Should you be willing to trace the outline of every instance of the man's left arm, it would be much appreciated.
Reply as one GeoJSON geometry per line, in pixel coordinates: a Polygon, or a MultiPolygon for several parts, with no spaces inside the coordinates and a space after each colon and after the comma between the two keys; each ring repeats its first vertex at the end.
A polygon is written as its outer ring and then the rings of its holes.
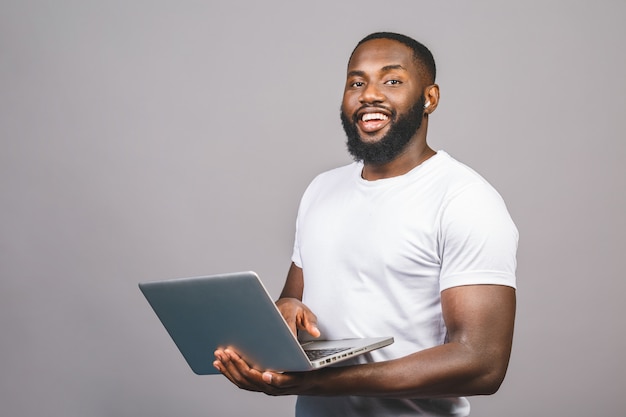
{"type": "Polygon", "coordinates": [[[382,362],[351,366],[326,368],[322,370],[298,373],[276,373],[252,369],[234,351],[216,351],[216,366],[232,382],[242,389],[265,392],[270,395],[288,395],[293,394],[330,396],[341,395],[356,395],[395,398],[427,398],[489,394],[496,392],[506,374],[512,344],[516,299],[515,288],[499,285],[470,285],[450,288],[441,292],[443,315],[448,331],[448,342],[443,345],[420,351],[398,359],[382,362]]]}

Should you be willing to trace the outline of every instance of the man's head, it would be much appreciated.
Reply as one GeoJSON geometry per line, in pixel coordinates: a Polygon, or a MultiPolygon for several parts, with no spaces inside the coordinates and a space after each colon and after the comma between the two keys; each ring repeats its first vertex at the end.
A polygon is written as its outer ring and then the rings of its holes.
{"type": "Polygon", "coordinates": [[[433,56],[424,45],[406,36],[387,32],[370,34],[359,42],[352,53],[348,64],[347,77],[341,111],[341,120],[348,139],[348,149],[355,159],[371,164],[387,164],[402,154],[411,140],[418,137],[425,141],[425,125],[420,133],[422,122],[437,106],[439,95],[438,88],[434,83],[436,72],[433,56]]]}

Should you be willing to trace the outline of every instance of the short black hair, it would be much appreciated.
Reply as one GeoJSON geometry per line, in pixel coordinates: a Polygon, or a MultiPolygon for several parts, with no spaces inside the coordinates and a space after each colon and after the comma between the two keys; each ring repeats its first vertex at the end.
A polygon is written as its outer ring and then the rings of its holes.
{"type": "Polygon", "coordinates": [[[356,46],[352,52],[350,59],[359,46],[368,41],[375,39],[388,39],[397,41],[407,46],[412,49],[414,59],[423,70],[428,82],[433,83],[435,82],[436,74],[436,67],[434,57],[428,48],[423,44],[408,36],[391,32],[375,32],[362,39],[356,46]]]}

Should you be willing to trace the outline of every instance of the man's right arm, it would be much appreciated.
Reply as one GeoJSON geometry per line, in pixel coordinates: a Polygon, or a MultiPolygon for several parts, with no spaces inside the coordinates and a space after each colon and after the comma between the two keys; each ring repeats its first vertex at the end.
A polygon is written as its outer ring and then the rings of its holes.
{"type": "Polygon", "coordinates": [[[285,284],[282,291],[280,295],[280,299],[285,298],[295,298],[301,301],[303,293],[304,286],[304,282],[303,271],[296,264],[292,262],[289,270],[287,276],[285,284]]]}

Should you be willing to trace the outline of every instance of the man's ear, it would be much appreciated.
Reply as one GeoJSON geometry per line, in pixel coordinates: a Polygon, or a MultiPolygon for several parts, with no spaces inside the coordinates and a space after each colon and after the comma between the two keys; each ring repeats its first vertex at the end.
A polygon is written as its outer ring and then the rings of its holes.
{"type": "Polygon", "coordinates": [[[426,101],[424,108],[424,114],[429,114],[433,112],[437,108],[440,96],[439,87],[436,83],[427,87],[426,88],[424,94],[426,101]]]}

